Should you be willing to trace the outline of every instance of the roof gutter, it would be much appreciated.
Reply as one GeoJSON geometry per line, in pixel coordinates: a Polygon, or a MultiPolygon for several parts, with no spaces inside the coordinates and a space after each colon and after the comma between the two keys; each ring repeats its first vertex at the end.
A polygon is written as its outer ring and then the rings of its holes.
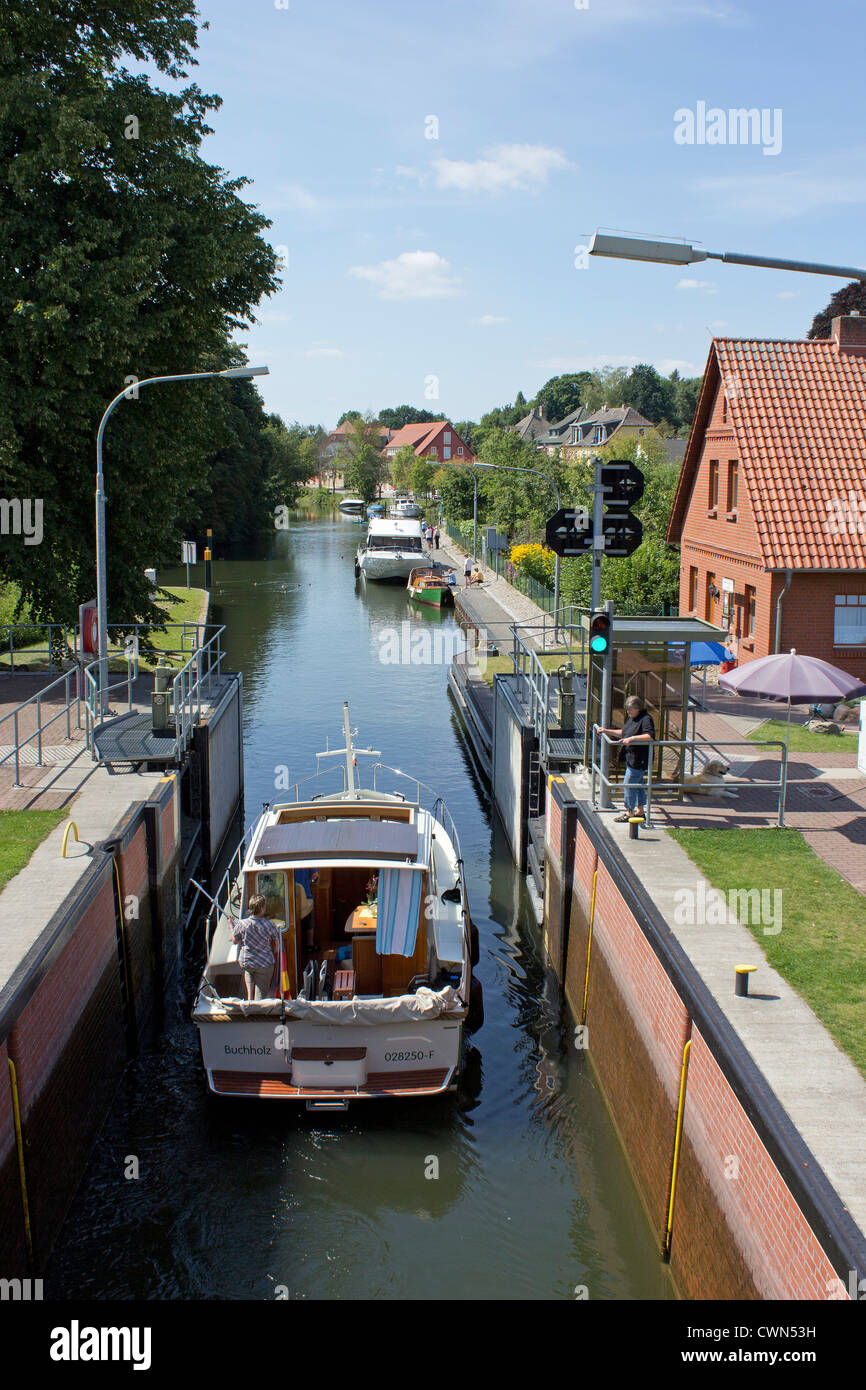
{"type": "Polygon", "coordinates": [[[776,654],[779,654],[781,649],[781,614],[782,602],[791,585],[793,572],[791,568],[787,568],[785,571],[786,580],[784,589],[780,593],[777,600],[776,609],[775,634],[775,645],[774,650],[776,654]]]}

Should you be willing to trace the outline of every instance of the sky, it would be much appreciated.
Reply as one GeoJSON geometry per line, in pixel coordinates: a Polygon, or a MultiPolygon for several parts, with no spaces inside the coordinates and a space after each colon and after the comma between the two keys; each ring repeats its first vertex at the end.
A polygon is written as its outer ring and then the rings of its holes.
{"type": "Polygon", "coordinates": [[[208,161],[250,181],[243,195],[273,222],[268,237],[285,261],[282,290],[262,303],[245,342],[251,363],[267,363],[271,375],[258,383],[267,408],[291,420],[333,427],[342,411],[412,404],[452,419],[474,419],[522,391],[529,399],[552,374],[648,361],[662,373],[701,374],[711,336],[802,338],[843,279],[701,262],[680,268],[586,257],[584,249],[596,229],[684,239],[705,248],[854,266],[866,262],[862,234],[866,196],[866,130],[861,71],[866,7],[854,0],[545,0],[199,0],[202,29],[193,80],[224,99],[202,153],[208,161]],[[763,113],[763,128],[745,133],[727,114],[744,107],[763,113]]]}

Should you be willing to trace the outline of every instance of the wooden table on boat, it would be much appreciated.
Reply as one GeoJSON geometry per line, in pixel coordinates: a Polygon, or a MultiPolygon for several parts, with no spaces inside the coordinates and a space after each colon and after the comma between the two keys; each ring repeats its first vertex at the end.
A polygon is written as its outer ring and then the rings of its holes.
{"type": "Polygon", "coordinates": [[[377,925],[377,916],[375,912],[371,914],[361,906],[353,911],[346,923],[345,930],[350,935],[364,933],[375,933],[377,925]]]}

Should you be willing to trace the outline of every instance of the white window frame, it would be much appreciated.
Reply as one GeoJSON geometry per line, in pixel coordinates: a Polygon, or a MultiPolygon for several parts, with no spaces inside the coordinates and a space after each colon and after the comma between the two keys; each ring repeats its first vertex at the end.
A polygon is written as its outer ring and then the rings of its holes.
{"type": "Polygon", "coordinates": [[[836,594],[834,604],[834,621],[833,642],[834,646],[866,646],[866,592],[858,594],[836,594]],[[853,623],[843,623],[840,628],[839,614],[852,614],[857,621],[853,623]]]}

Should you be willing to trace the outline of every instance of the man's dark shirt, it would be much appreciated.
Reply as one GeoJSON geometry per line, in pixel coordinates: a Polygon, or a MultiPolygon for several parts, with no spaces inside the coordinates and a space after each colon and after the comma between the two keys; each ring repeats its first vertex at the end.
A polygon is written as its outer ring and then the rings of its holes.
{"type": "MultiPolygon", "coordinates": [[[[653,719],[645,709],[641,710],[636,718],[627,718],[622,730],[622,737],[627,738],[642,734],[649,734],[651,738],[655,740],[655,731],[653,719]]],[[[630,744],[624,749],[626,762],[629,767],[646,769],[648,765],[649,753],[649,745],[643,742],[636,744],[630,744]]]]}

